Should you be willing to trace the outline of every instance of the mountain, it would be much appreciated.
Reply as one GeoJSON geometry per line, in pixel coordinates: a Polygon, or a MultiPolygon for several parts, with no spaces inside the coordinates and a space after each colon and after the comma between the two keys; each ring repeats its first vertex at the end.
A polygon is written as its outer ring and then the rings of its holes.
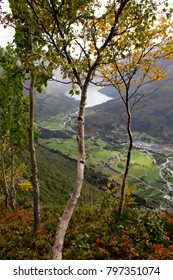
{"type": "Polygon", "coordinates": [[[68,85],[64,85],[60,83],[54,81],[50,82],[49,82],[47,87],[43,89],[42,93],[36,93],[35,100],[35,112],[36,118],[43,119],[48,118],[51,116],[57,115],[58,114],[70,112],[77,109],[79,105],[79,101],[77,101],[69,96],[68,95],[68,91],[70,90],[70,86],[68,85]]]}
{"type": "MultiPolygon", "coordinates": [[[[167,78],[158,82],[155,86],[157,89],[154,93],[142,99],[134,108],[132,115],[132,129],[137,132],[144,133],[157,137],[165,143],[172,143],[173,133],[173,89],[173,61],[168,61],[164,59],[159,59],[159,64],[164,65],[168,74],[167,78]]],[[[114,131],[121,134],[126,132],[126,114],[124,106],[118,95],[112,87],[106,87],[99,90],[100,94],[103,94],[113,98],[113,99],[99,105],[87,109],[86,118],[86,133],[89,134],[97,133],[105,135],[105,133],[110,134],[114,131]]],[[[70,89],[70,84],[65,85],[57,82],[49,82],[48,87],[44,89],[42,93],[36,95],[36,118],[49,120],[53,116],[60,114],[68,114],[77,110],[80,102],[68,96],[68,93],[70,89]]]]}
{"type": "MultiPolygon", "coordinates": [[[[146,133],[159,138],[166,143],[172,143],[173,133],[173,76],[173,61],[169,61],[161,60],[163,66],[165,65],[168,75],[166,79],[159,81],[156,85],[157,90],[153,93],[143,98],[134,108],[132,112],[132,125],[133,131],[137,131],[141,133],[146,133]]],[[[108,89],[104,88],[100,90],[101,92],[110,96],[116,95],[116,98],[100,105],[96,106],[92,109],[92,114],[88,115],[86,119],[86,129],[87,133],[91,132],[108,133],[112,131],[126,131],[126,122],[127,118],[124,104],[120,99],[114,88],[109,87],[108,89]]]]}

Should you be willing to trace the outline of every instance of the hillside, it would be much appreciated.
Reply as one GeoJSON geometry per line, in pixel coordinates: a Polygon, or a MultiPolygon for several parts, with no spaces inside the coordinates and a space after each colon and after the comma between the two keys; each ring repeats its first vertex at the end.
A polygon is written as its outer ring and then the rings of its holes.
{"type": "Polygon", "coordinates": [[[75,110],[78,108],[79,102],[74,99],[70,97],[65,93],[67,93],[69,89],[69,85],[67,86],[60,84],[62,83],[53,82],[49,82],[47,88],[44,88],[41,94],[37,93],[36,96],[35,106],[36,108],[35,112],[36,114],[36,118],[41,119],[46,119],[57,114],[69,112],[74,109],[75,110]]]}
{"type": "MultiPolygon", "coordinates": [[[[51,151],[37,144],[38,176],[40,185],[40,196],[42,205],[56,205],[57,207],[65,205],[72,190],[75,180],[76,165],[76,161],[68,158],[60,153],[51,151]]],[[[103,192],[99,189],[97,184],[90,183],[85,180],[84,185],[81,196],[79,201],[79,205],[84,206],[89,204],[91,205],[100,201],[101,197],[103,196],[103,192]]],[[[23,192],[19,191],[19,198],[16,200],[20,203],[30,205],[30,193],[23,192]]],[[[22,160],[27,164],[29,164],[29,155],[26,151],[21,155],[20,160],[22,160]]],[[[29,172],[26,177],[30,176],[29,172]]],[[[86,170],[87,175],[89,171],[86,170]]],[[[90,177],[88,174],[88,180],[90,177]]]]}
{"type": "MultiPolygon", "coordinates": [[[[166,143],[171,143],[173,136],[173,129],[172,125],[173,119],[173,115],[172,106],[173,108],[172,89],[173,83],[171,84],[172,80],[170,78],[170,87],[166,91],[161,89],[152,95],[147,97],[137,104],[133,112],[132,119],[132,125],[133,131],[137,131],[141,133],[146,133],[158,138],[166,143]]],[[[124,133],[126,130],[126,114],[125,109],[121,101],[117,100],[112,100],[103,104],[96,106],[92,109],[92,116],[88,115],[86,119],[86,127],[87,133],[94,132],[105,133],[111,133],[113,129],[115,131],[119,130],[124,133]]]]}
{"type": "MultiPolygon", "coordinates": [[[[146,133],[158,138],[165,143],[172,143],[173,133],[173,113],[172,109],[173,105],[173,81],[172,77],[173,67],[173,62],[162,61],[166,68],[168,74],[167,78],[159,82],[154,86],[158,89],[154,93],[142,99],[134,108],[132,114],[133,123],[132,124],[133,131],[137,131],[141,133],[146,133]]],[[[109,96],[117,95],[115,99],[102,104],[91,109],[92,115],[87,116],[86,124],[86,129],[88,133],[93,131],[97,132],[102,133],[102,131],[109,133],[113,130],[118,132],[121,131],[124,133],[126,129],[126,114],[124,106],[113,88],[109,87],[108,92],[109,96]]],[[[100,91],[105,94],[107,93],[107,88],[104,88],[100,91]]]]}
{"type": "MultiPolygon", "coordinates": [[[[127,207],[125,213],[120,217],[116,216],[117,202],[110,199],[110,197],[106,197],[100,204],[93,206],[81,208],[77,207],[69,225],[65,239],[63,254],[63,259],[68,260],[173,260],[173,244],[172,240],[173,232],[173,213],[159,212],[149,210],[139,209],[135,207],[127,207]]],[[[14,212],[4,209],[1,205],[0,220],[0,232],[1,236],[0,249],[0,260],[50,260],[52,257],[52,246],[54,242],[54,238],[58,220],[63,210],[54,206],[42,207],[42,229],[38,231],[36,236],[31,235],[32,221],[32,213],[29,208],[27,210],[20,207],[14,212]]],[[[156,264],[154,275],[159,275],[159,269],[156,264]]]]}

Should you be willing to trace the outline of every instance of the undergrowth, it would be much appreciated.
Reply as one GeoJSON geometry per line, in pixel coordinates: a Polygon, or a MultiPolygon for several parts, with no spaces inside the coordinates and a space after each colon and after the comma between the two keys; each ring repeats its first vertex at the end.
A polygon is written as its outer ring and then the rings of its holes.
{"type": "MultiPolygon", "coordinates": [[[[148,259],[156,259],[158,260],[173,259],[173,213],[158,211],[154,211],[143,209],[127,207],[123,215],[117,217],[115,205],[105,200],[101,205],[76,209],[71,220],[65,239],[63,254],[63,259],[72,259],[76,260],[85,259],[89,260],[94,259],[109,259],[132,260],[139,259],[143,260],[148,259]]],[[[55,207],[51,206],[42,208],[42,220],[41,227],[36,236],[32,236],[32,225],[33,221],[31,209],[24,209],[18,205],[16,211],[7,210],[1,206],[0,221],[0,259],[27,260],[42,259],[51,259],[52,255],[51,251],[59,218],[62,212],[55,207]]]]}

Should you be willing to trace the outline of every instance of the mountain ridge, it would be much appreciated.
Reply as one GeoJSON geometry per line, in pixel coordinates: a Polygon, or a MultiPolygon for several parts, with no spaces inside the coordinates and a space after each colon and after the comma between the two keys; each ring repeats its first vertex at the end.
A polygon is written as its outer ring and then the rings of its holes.
{"type": "MultiPolygon", "coordinates": [[[[172,77],[173,69],[173,61],[168,61],[164,59],[159,59],[159,64],[164,65],[168,75],[165,79],[158,82],[155,85],[158,89],[152,94],[142,99],[135,107],[132,114],[132,125],[133,131],[137,131],[141,133],[146,133],[159,138],[165,143],[171,143],[173,136],[173,125],[172,127],[173,119],[173,100],[172,96],[173,92],[173,81],[172,77]]],[[[86,132],[89,133],[96,132],[102,133],[106,132],[111,133],[111,131],[119,129],[125,131],[126,123],[126,115],[125,108],[114,88],[109,86],[99,90],[100,94],[106,95],[114,99],[87,109],[87,112],[93,111],[91,114],[86,113],[86,132]]],[[[43,90],[43,93],[36,95],[36,118],[47,119],[52,116],[63,113],[68,114],[73,111],[78,110],[79,102],[66,94],[70,89],[70,85],[65,85],[55,82],[49,82],[48,87],[43,90]]]]}

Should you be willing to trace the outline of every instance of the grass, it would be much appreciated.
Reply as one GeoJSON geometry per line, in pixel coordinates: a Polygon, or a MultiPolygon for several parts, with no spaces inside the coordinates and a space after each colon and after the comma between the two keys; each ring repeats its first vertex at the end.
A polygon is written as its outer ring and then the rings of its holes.
{"type": "MultiPolygon", "coordinates": [[[[122,149],[121,152],[106,150],[106,144],[103,140],[94,138],[89,138],[91,139],[86,139],[86,153],[88,158],[87,161],[87,166],[95,166],[98,171],[98,166],[102,160],[106,165],[111,157],[114,159],[114,163],[112,163],[112,167],[119,170],[120,172],[124,172],[126,157],[126,150],[122,149]],[[121,158],[121,162],[119,164],[119,158],[121,158]]],[[[146,183],[150,184],[154,184],[157,179],[159,179],[159,168],[154,165],[154,160],[151,154],[147,154],[138,150],[133,150],[132,153],[131,163],[130,174],[135,177],[139,177],[143,174],[147,175],[146,176],[146,183]]],[[[40,143],[46,146],[51,149],[57,150],[73,159],[77,159],[77,144],[76,137],[67,140],[63,139],[50,139],[46,140],[40,139],[40,143]]],[[[39,121],[41,126],[51,130],[62,130],[66,128],[63,126],[64,122],[69,120],[69,116],[60,114],[53,117],[47,121],[39,121]]],[[[156,138],[145,134],[145,138],[149,141],[156,141],[156,138]]],[[[135,136],[139,136],[139,133],[136,133],[135,136]]],[[[73,117],[70,122],[74,121],[73,117]]]]}
{"type": "Polygon", "coordinates": [[[156,182],[159,177],[159,168],[156,166],[151,166],[153,167],[149,169],[146,179],[146,181],[148,184],[152,184],[152,183],[156,182]]]}
{"type": "Polygon", "coordinates": [[[147,167],[143,167],[140,165],[135,165],[131,166],[131,167],[129,171],[129,175],[139,178],[144,174],[145,175],[149,174],[148,173],[148,169],[147,167]]]}
{"type": "Polygon", "coordinates": [[[59,151],[64,154],[69,156],[69,157],[73,159],[77,159],[77,141],[73,139],[67,139],[67,140],[59,138],[60,139],[54,138],[50,138],[52,139],[41,139],[39,140],[40,144],[44,145],[50,149],[56,150],[59,151]]]}
{"type": "Polygon", "coordinates": [[[68,115],[58,114],[60,115],[56,115],[52,117],[51,118],[50,116],[48,120],[37,120],[37,125],[42,127],[43,128],[51,130],[62,130],[60,131],[67,129],[69,129],[68,123],[69,117],[68,115]],[[65,126],[64,123],[67,122],[67,123],[65,126]]]}
{"type": "Polygon", "coordinates": [[[131,164],[137,164],[141,166],[151,166],[153,161],[153,157],[149,154],[147,154],[138,150],[134,150],[132,151],[131,164]]]}
{"type": "MultiPolygon", "coordinates": [[[[122,180],[122,174],[124,173],[126,161],[126,150],[122,148],[122,152],[118,151],[113,151],[105,149],[107,143],[100,139],[88,138],[90,139],[86,139],[86,153],[88,158],[86,163],[88,167],[91,167],[95,169],[95,171],[100,171],[109,177],[109,180],[113,180],[120,184],[121,184],[122,180]],[[107,169],[109,165],[120,172],[120,176],[107,169]]],[[[160,179],[159,174],[159,167],[155,165],[153,156],[151,154],[143,152],[139,150],[133,150],[132,152],[131,163],[129,171],[129,175],[128,180],[130,184],[135,184],[139,182],[135,179],[137,178],[144,180],[145,183],[151,185],[156,185],[156,182],[160,179]]],[[[50,139],[39,139],[40,143],[46,146],[51,149],[60,151],[62,153],[73,159],[77,159],[77,143],[75,135],[72,139],[58,139],[54,138],[50,139]]]]}

